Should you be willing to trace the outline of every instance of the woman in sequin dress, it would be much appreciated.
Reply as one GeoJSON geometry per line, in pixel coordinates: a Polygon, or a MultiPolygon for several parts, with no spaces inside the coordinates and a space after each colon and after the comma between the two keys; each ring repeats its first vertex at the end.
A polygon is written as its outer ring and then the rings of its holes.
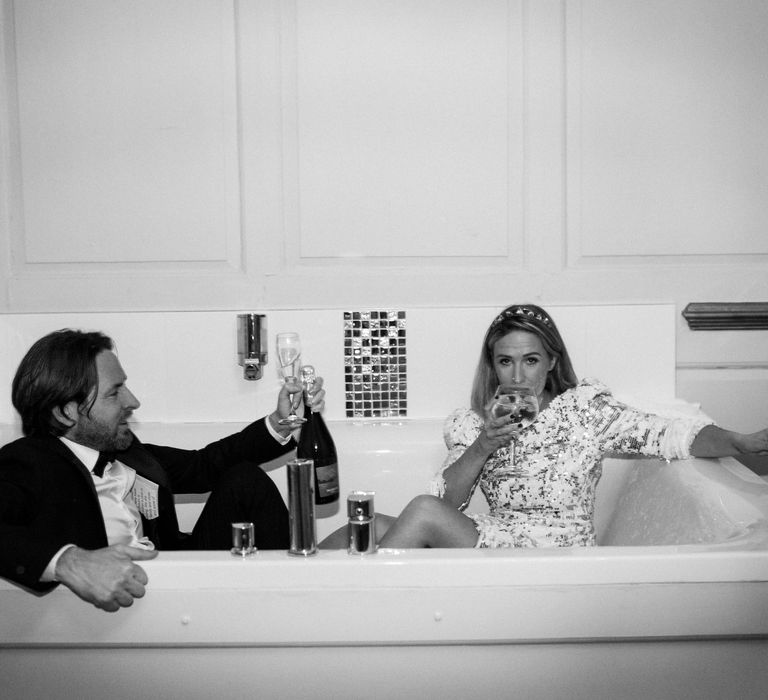
{"type": "Polygon", "coordinates": [[[608,453],[654,456],[669,460],[693,456],[712,457],[768,451],[768,430],[746,435],[724,430],[701,418],[666,418],[636,410],[614,399],[607,387],[594,380],[577,381],[566,347],[550,315],[536,305],[510,306],[494,319],[486,334],[472,389],[471,409],[459,409],[446,419],[444,435],[449,454],[432,484],[432,495],[418,496],[408,504],[399,518],[378,517],[377,532],[382,547],[516,547],[594,545],[593,515],[596,487],[601,475],[601,458],[608,453]],[[541,411],[533,424],[520,432],[510,416],[493,419],[487,410],[499,384],[524,383],[536,393],[541,411]],[[468,502],[478,484],[489,503],[489,514],[463,514],[468,502]],[[510,443],[516,435],[515,465],[510,443]]]}

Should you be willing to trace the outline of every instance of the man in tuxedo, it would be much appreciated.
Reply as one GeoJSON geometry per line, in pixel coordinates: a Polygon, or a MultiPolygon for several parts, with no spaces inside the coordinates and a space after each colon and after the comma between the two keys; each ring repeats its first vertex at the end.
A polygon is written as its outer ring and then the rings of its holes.
{"type": "MultiPolygon", "coordinates": [[[[128,421],[140,403],[128,388],[111,339],[102,333],[64,329],[40,338],[22,359],[13,381],[12,400],[22,419],[23,437],[0,448],[0,575],[35,591],[46,591],[60,583],[100,609],[115,611],[144,595],[148,575],[137,562],[154,558],[161,549],[230,549],[230,522],[253,521],[256,546],[262,549],[288,549],[288,515],[282,496],[260,465],[295,448],[290,430],[277,422],[291,411],[291,392],[301,392],[295,379],[283,385],[275,411],[238,432],[195,451],[141,443],[134,435],[128,421]],[[193,533],[179,533],[173,493],[210,493],[193,533]]],[[[321,410],[325,401],[320,379],[308,410],[321,410]]]]}

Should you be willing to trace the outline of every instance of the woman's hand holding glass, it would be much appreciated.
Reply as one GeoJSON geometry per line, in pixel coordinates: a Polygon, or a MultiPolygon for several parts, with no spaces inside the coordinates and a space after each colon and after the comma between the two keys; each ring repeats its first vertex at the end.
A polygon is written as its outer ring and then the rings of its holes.
{"type": "MultiPolygon", "coordinates": [[[[491,420],[505,422],[508,427],[508,432],[511,436],[512,454],[512,466],[515,467],[517,463],[517,444],[519,433],[533,423],[538,414],[539,406],[537,397],[533,389],[521,384],[512,384],[510,385],[500,385],[497,390],[489,413],[491,420]]],[[[518,476],[523,475],[519,471],[518,476]]]]}
{"type": "Polygon", "coordinates": [[[508,414],[494,417],[491,412],[491,407],[489,407],[488,417],[485,422],[484,434],[485,434],[484,446],[490,455],[498,449],[509,445],[519,432],[519,428],[512,422],[508,414]]]}

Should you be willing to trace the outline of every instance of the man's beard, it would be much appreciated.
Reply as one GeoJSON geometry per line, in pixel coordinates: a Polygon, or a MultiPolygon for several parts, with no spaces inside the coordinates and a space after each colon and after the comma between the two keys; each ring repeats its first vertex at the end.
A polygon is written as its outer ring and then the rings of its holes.
{"type": "Polygon", "coordinates": [[[73,441],[103,452],[119,452],[128,448],[134,439],[131,431],[116,431],[87,416],[83,417],[70,436],[73,441]]]}

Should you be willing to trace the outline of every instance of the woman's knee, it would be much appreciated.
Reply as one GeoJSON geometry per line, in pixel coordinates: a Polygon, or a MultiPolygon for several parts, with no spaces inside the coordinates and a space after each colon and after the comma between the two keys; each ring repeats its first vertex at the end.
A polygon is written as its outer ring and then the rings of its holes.
{"type": "Polygon", "coordinates": [[[477,539],[477,531],[474,522],[467,516],[439,497],[424,495],[416,498],[412,501],[414,512],[411,523],[422,532],[429,546],[442,547],[473,547],[477,539]]]}
{"type": "Polygon", "coordinates": [[[445,511],[449,507],[442,499],[431,495],[423,494],[413,498],[408,504],[402,514],[410,519],[431,521],[437,516],[445,511]]]}

